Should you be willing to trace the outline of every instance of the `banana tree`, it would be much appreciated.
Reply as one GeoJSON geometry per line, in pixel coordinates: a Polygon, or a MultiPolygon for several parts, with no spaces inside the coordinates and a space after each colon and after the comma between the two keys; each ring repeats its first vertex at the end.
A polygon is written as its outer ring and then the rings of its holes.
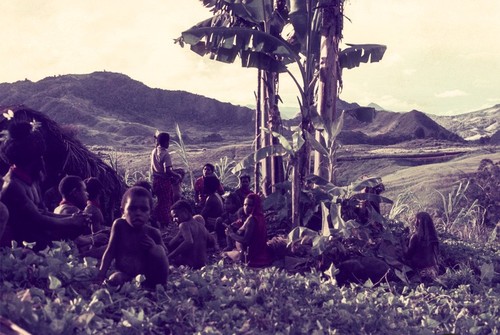
{"type": "Polygon", "coordinates": [[[312,149],[306,133],[312,134],[317,127],[321,136],[322,129],[331,128],[331,123],[335,118],[335,106],[330,103],[327,112],[323,112],[325,104],[319,104],[315,93],[318,83],[326,83],[333,80],[335,85],[324,84],[322,90],[325,101],[336,101],[338,89],[342,85],[341,76],[341,68],[352,68],[363,63],[380,61],[387,47],[380,45],[351,45],[342,51],[338,50],[338,43],[329,48],[330,53],[321,53],[322,42],[332,37],[329,30],[324,28],[335,19],[335,38],[340,41],[342,26],[343,0],[288,0],[285,11],[275,11],[271,0],[203,0],[204,5],[213,9],[214,16],[183,32],[177,41],[180,45],[189,44],[192,51],[219,61],[232,63],[239,56],[243,67],[253,67],[272,73],[288,73],[298,88],[302,131],[304,143],[294,161],[293,177],[292,206],[294,225],[299,225],[301,221],[298,203],[298,195],[310,170],[310,156],[312,149]],[[332,72],[331,67],[321,70],[320,63],[329,64],[329,57],[335,57],[334,67],[336,71],[331,79],[332,72]],[[292,64],[297,66],[300,77],[296,77],[291,70],[292,64]],[[281,34],[272,34],[272,32],[281,31],[281,34]],[[285,26],[280,29],[284,19],[285,26]],[[265,26],[269,29],[257,29],[265,26]],[[333,11],[333,16],[326,12],[333,11]]]}

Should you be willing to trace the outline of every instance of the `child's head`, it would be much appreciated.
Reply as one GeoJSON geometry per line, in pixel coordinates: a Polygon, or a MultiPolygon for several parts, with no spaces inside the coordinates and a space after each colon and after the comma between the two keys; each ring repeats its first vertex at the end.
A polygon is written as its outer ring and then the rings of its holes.
{"type": "Polygon", "coordinates": [[[226,198],[224,202],[224,210],[229,213],[235,213],[238,209],[242,207],[241,201],[237,194],[233,193],[230,193],[226,198]]]}
{"type": "Polygon", "coordinates": [[[142,227],[149,221],[150,217],[151,210],[153,206],[153,201],[152,196],[150,192],[144,188],[139,186],[135,186],[128,189],[124,194],[122,198],[121,207],[123,213],[123,217],[127,222],[127,223],[133,227],[142,227]]]}
{"type": "Polygon", "coordinates": [[[157,134],[157,145],[160,145],[161,147],[168,148],[169,146],[170,135],[168,133],[164,132],[157,134]]]}
{"type": "Polygon", "coordinates": [[[86,187],[83,181],[79,176],[70,175],[63,178],[59,184],[59,191],[63,199],[67,200],[80,209],[84,209],[86,205],[88,198],[86,187]]]}
{"type": "Polygon", "coordinates": [[[98,199],[100,195],[103,190],[103,186],[101,182],[96,178],[95,177],[91,177],[86,179],[85,178],[84,184],[85,182],[87,192],[88,194],[88,199],[94,201],[98,199]]]}
{"type": "Polygon", "coordinates": [[[191,205],[185,200],[179,200],[171,206],[171,211],[172,221],[178,224],[188,221],[193,218],[193,213],[191,205]]]}
{"type": "Polygon", "coordinates": [[[438,240],[437,234],[435,228],[433,221],[430,215],[426,212],[420,212],[416,214],[415,223],[415,231],[420,240],[424,240],[430,242],[437,242],[438,240]]]}
{"type": "Polygon", "coordinates": [[[214,165],[210,164],[211,163],[206,163],[203,168],[203,170],[202,172],[204,177],[206,177],[214,174],[215,170],[215,169],[214,165]]]}

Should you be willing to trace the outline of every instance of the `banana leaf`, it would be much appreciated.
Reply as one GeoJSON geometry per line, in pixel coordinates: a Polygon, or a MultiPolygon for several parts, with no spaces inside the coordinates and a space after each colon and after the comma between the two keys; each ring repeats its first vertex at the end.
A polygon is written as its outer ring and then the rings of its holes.
{"type": "Polygon", "coordinates": [[[387,48],[385,45],[371,44],[361,44],[357,45],[353,44],[346,44],[350,47],[341,51],[339,55],[339,60],[341,68],[345,68],[350,69],[355,67],[359,67],[361,63],[368,63],[379,62],[382,58],[387,48]]]}
{"type": "Polygon", "coordinates": [[[268,157],[275,156],[283,156],[289,153],[284,149],[282,145],[273,145],[271,146],[267,146],[260,149],[252,153],[239,162],[231,171],[234,175],[238,172],[254,166],[256,162],[258,162],[268,157]]]}

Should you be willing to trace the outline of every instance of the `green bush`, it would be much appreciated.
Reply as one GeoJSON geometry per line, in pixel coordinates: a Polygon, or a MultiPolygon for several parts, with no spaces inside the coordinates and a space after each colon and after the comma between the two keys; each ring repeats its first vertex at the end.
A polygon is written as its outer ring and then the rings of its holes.
{"type": "Polygon", "coordinates": [[[0,314],[33,333],[40,334],[280,334],[431,334],[439,333],[469,334],[496,334],[499,330],[498,318],[500,303],[498,287],[473,290],[467,284],[448,289],[437,286],[393,287],[385,284],[374,288],[370,283],[340,287],[317,271],[292,275],[276,268],[269,268],[258,271],[235,265],[228,265],[221,262],[193,271],[183,267],[171,269],[168,285],[148,292],[140,288],[140,277],[118,289],[95,286],[91,280],[96,272],[95,261],[78,258],[71,244],[59,243],[55,248],[36,254],[21,248],[4,248],[0,254],[0,314]]]}

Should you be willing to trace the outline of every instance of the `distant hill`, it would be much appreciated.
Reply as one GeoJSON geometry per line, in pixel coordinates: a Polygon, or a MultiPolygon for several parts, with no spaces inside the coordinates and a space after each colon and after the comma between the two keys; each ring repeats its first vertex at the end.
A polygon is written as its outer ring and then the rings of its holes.
{"type": "Polygon", "coordinates": [[[361,107],[346,111],[344,122],[344,128],[339,137],[340,141],[345,144],[369,144],[386,145],[398,143],[415,139],[435,139],[453,141],[463,141],[461,137],[446,129],[438,124],[422,112],[414,110],[405,113],[401,113],[382,111],[378,111],[374,108],[366,107],[361,107]]]}
{"type": "MultiPolygon", "coordinates": [[[[81,141],[88,145],[104,145],[115,146],[151,144],[152,134],[158,129],[174,133],[175,122],[179,124],[186,142],[197,143],[230,140],[232,136],[247,136],[251,139],[254,133],[254,112],[251,108],[234,105],[183,91],[175,91],[151,88],[122,74],[109,72],[95,72],[90,74],[78,75],[66,75],[49,77],[34,83],[28,80],[0,84],[0,106],[18,105],[22,104],[44,113],[70,131],[76,134],[81,141]]],[[[476,139],[482,136],[491,136],[499,130],[500,105],[476,112],[453,116],[440,116],[428,115],[416,110],[404,113],[398,113],[381,110],[380,106],[372,104],[368,107],[363,107],[357,104],[338,100],[337,109],[346,111],[345,124],[339,139],[345,144],[393,144],[419,138],[443,139],[453,141],[462,141],[462,137],[468,139],[476,139]]],[[[297,116],[293,119],[285,120],[297,113],[298,109],[290,107],[281,107],[284,124],[296,126],[299,122],[297,116]]]]}
{"type": "Polygon", "coordinates": [[[202,138],[218,132],[222,127],[237,133],[252,135],[254,131],[254,113],[251,109],[182,91],[173,91],[151,88],[122,74],[107,72],[95,72],[87,75],[65,75],[45,78],[37,82],[27,80],[0,84],[0,106],[17,105],[22,104],[45,113],[60,124],[75,128],[79,138],[86,144],[99,144],[108,143],[112,145],[118,143],[141,144],[146,137],[149,141],[156,129],[173,132],[176,122],[185,130],[190,138],[202,138]]]}
{"type": "Polygon", "coordinates": [[[473,112],[451,116],[443,116],[429,115],[432,119],[447,129],[459,135],[469,141],[478,140],[482,137],[490,137],[500,130],[500,104],[495,105],[495,106],[485,109],[473,112]]]}

